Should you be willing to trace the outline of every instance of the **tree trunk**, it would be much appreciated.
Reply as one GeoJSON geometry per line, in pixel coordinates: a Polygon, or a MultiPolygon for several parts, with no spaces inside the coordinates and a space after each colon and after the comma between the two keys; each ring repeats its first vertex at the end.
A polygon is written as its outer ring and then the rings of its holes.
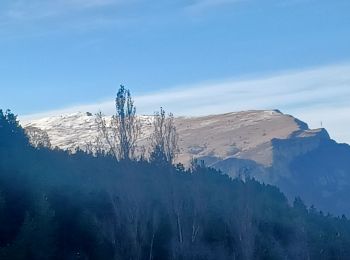
{"type": "Polygon", "coordinates": [[[199,227],[195,222],[193,222],[192,227],[192,235],[191,242],[194,243],[196,239],[198,233],[199,227]]]}
{"type": "Polygon", "coordinates": [[[179,240],[180,244],[183,244],[183,239],[182,232],[181,221],[178,213],[177,216],[177,224],[178,228],[179,240]]]}
{"type": "Polygon", "coordinates": [[[152,260],[153,258],[153,249],[154,239],[155,235],[153,231],[152,237],[150,249],[149,260],[152,260]]]}

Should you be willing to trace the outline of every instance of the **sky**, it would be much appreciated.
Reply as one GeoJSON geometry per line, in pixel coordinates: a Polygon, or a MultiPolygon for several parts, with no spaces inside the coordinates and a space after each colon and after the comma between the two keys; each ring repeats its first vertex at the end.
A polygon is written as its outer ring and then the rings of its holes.
{"type": "Polygon", "coordinates": [[[312,128],[325,127],[336,141],[350,143],[350,89],[350,1],[342,0],[152,0],[0,0],[0,108],[9,108],[21,118],[28,119],[42,116],[88,110],[94,112],[101,110],[107,114],[113,113],[113,100],[119,85],[123,84],[132,91],[139,114],[150,114],[161,106],[177,115],[199,115],[221,113],[251,109],[277,109],[306,121],[312,128]]]}

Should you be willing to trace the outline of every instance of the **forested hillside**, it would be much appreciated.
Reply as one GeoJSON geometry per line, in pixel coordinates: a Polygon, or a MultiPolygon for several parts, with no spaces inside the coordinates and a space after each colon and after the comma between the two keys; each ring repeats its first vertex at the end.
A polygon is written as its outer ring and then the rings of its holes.
{"type": "Polygon", "coordinates": [[[251,179],[246,180],[232,179],[214,170],[195,164],[188,170],[179,165],[173,166],[165,161],[155,160],[149,162],[144,159],[134,160],[116,160],[113,156],[103,155],[94,156],[81,152],[75,154],[44,148],[32,148],[23,129],[19,126],[15,116],[11,112],[0,113],[0,259],[7,259],[346,259],[350,254],[350,222],[344,217],[340,218],[325,215],[314,208],[307,209],[300,199],[296,199],[293,205],[289,205],[284,195],[275,187],[258,183],[251,179]]]}

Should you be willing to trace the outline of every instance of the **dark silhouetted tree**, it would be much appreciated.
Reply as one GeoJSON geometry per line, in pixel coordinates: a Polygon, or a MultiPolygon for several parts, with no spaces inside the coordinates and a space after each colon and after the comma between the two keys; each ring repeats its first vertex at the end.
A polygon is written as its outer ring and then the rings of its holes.
{"type": "Polygon", "coordinates": [[[0,111],[0,149],[3,145],[3,147],[9,146],[14,147],[17,145],[24,146],[28,145],[28,138],[25,133],[23,129],[19,126],[19,123],[16,116],[9,110],[6,110],[5,113],[1,110],[0,111]]]}

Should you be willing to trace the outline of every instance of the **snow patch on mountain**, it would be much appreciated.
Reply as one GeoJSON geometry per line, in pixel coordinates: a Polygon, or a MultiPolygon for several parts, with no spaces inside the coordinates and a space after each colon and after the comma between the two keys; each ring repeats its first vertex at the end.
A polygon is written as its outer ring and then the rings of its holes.
{"type": "MultiPolygon", "coordinates": [[[[284,114],[277,110],[254,110],[198,117],[179,117],[174,120],[179,134],[179,141],[180,153],[177,160],[187,165],[192,158],[203,158],[214,157],[218,160],[222,160],[230,158],[235,158],[251,160],[266,167],[272,166],[273,160],[273,148],[272,141],[275,139],[287,139],[297,135],[306,138],[319,135],[323,130],[310,130],[307,125],[291,116],[284,114]]],[[[83,149],[89,143],[94,143],[99,131],[95,122],[95,116],[88,113],[79,112],[70,114],[61,115],[39,119],[28,122],[22,122],[23,127],[36,127],[47,132],[51,142],[52,146],[67,150],[73,150],[79,147],[83,149]]],[[[152,132],[153,116],[139,116],[141,123],[141,134],[138,144],[147,146],[150,143],[148,139],[152,132]]],[[[107,123],[111,121],[111,117],[105,117],[107,123]]]]}

